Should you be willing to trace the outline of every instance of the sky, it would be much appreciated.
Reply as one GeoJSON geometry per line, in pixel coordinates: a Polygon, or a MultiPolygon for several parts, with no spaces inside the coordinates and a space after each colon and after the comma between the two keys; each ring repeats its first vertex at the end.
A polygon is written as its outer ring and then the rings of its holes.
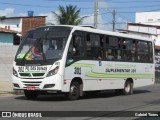
{"type": "Polygon", "coordinates": [[[13,17],[26,16],[28,15],[27,11],[34,11],[34,16],[47,16],[46,21],[48,23],[50,23],[57,24],[56,20],[52,12],[53,11],[57,13],[58,13],[58,9],[59,5],[63,6],[70,5],[76,5],[78,9],[81,9],[80,16],[80,17],[85,16],[87,16],[82,23],[84,25],[93,25],[94,23],[94,14],[93,16],[94,10],[94,5],[95,1],[98,1],[98,28],[101,29],[108,30],[112,30],[112,22],[113,16],[112,14],[114,9],[116,11],[115,18],[116,29],[125,29],[126,27],[126,23],[129,22],[135,22],[135,13],[138,12],[151,12],[160,11],[160,0],[0,0],[0,16],[13,17]]]}

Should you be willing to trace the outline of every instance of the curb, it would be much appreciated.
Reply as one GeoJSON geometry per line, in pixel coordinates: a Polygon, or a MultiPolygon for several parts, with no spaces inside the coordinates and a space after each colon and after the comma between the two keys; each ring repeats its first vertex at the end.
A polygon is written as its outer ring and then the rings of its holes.
{"type": "Polygon", "coordinates": [[[22,90],[15,90],[11,93],[17,95],[23,95],[24,93],[24,91],[22,90]]]}
{"type": "Polygon", "coordinates": [[[11,91],[0,91],[0,96],[4,96],[13,95],[23,95],[25,93],[21,90],[15,90],[11,91]]]}
{"type": "Polygon", "coordinates": [[[22,95],[23,93],[23,91],[21,90],[13,90],[12,82],[10,81],[0,81],[0,96],[13,95],[22,95]]]}

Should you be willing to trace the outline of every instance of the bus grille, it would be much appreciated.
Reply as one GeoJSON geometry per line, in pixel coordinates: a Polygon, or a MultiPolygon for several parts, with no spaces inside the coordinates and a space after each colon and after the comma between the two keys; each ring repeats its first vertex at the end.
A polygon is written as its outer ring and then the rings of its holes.
{"type": "Polygon", "coordinates": [[[23,82],[25,86],[39,86],[41,83],[41,81],[21,81],[23,82]]]}
{"type": "Polygon", "coordinates": [[[31,76],[36,77],[40,77],[44,76],[45,73],[19,73],[21,77],[33,77],[31,76]]]}
{"type": "Polygon", "coordinates": [[[27,77],[31,77],[31,74],[29,73],[19,73],[21,77],[22,76],[27,77]]]}
{"type": "Polygon", "coordinates": [[[31,74],[35,77],[40,76],[42,76],[46,73],[33,73],[31,74]]]}

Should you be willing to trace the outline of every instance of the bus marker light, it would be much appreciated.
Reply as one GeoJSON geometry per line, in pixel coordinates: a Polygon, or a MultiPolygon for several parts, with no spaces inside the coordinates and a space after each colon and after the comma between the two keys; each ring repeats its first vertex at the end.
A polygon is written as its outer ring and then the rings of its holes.
{"type": "Polygon", "coordinates": [[[64,84],[67,84],[67,82],[68,81],[64,80],[64,84]]]}

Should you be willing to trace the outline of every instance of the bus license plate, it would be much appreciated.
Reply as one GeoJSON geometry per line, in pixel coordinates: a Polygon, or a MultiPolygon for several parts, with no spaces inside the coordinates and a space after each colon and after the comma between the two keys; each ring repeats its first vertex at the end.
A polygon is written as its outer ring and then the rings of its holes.
{"type": "Polygon", "coordinates": [[[36,87],[34,86],[27,86],[26,89],[28,90],[32,90],[32,91],[36,89],[36,87]]]}

